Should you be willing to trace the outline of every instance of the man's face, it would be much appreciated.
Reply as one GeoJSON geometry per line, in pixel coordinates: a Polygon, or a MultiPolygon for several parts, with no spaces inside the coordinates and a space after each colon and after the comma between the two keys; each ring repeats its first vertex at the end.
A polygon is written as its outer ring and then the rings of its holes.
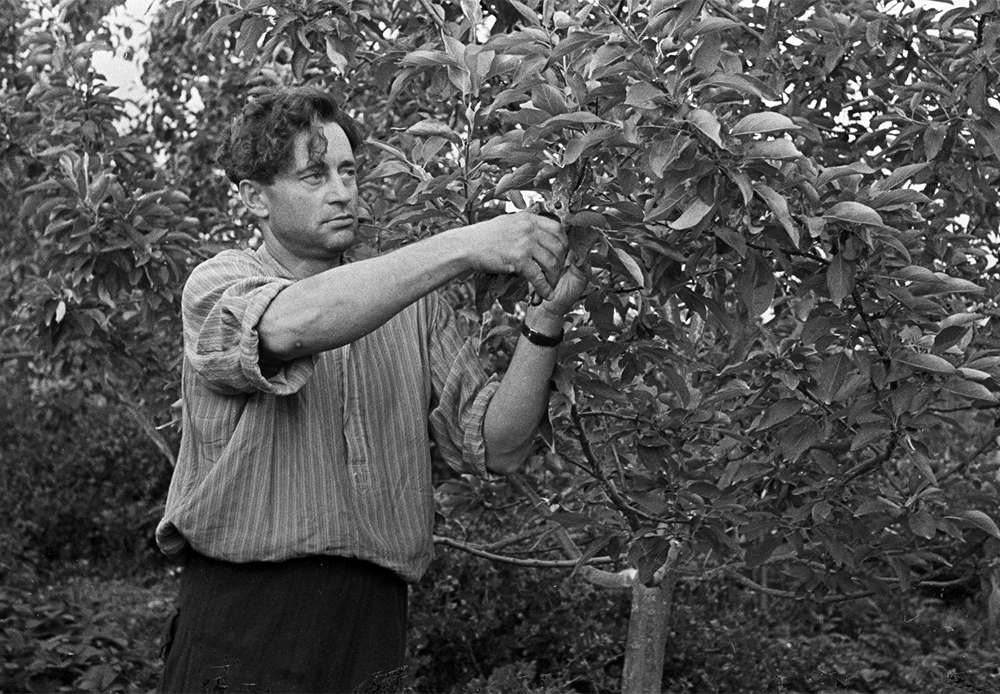
{"type": "Polygon", "coordinates": [[[265,224],[284,252],[296,260],[311,264],[338,264],[344,251],[354,244],[358,221],[358,195],[355,159],[348,139],[342,128],[334,123],[326,123],[323,130],[327,143],[326,154],[310,163],[308,155],[309,132],[301,132],[295,138],[292,163],[276,176],[273,183],[261,187],[262,198],[267,211],[265,224]]]}

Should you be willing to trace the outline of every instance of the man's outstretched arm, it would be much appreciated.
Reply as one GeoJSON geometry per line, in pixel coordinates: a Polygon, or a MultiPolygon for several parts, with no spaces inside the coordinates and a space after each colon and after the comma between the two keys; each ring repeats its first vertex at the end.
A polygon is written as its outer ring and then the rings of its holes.
{"type": "Polygon", "coordinates": [[[414,301],[470,270],[521,275],[543,296],[550,297],[561,275],[567,244],[566,237],[558,222],[529,212],[502,216],[469,226],[450,230],[382,256],[340,266],[300,280],[279,293],[258,322],[258,328],[263,354],[275,359],[288,360],[336,348],[354,341],[376,329],[414,301]]]}

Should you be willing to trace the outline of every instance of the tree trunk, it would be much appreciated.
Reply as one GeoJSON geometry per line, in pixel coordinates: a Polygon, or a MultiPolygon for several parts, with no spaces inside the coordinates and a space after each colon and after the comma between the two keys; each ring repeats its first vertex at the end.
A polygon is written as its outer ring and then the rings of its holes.
{"type": "Polygon", "coordinates": [[[988,643],[993,644],[1000,642],[1000,565],[993,564],[986,568],[984,580],[982,581],[986,600],[986,634],[988,643]]]}
{"type": "Polygon", "coordinates": [[[677,575],[673,568],[673,562],[668,560],[668,568],[659,584],[647,587],[637,580],[631,585],[632,600],[622,680],[622,694],[659,694],[662,690],[662,679],[667,636],[669,632],[672,601],[677,575]]]}

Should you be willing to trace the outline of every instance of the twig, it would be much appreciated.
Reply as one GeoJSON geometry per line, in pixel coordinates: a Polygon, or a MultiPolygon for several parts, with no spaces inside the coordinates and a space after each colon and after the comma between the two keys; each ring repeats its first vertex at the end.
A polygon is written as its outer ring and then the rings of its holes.
{"type": "Polygon", "coordinates": [[[573,404],[570,409],[570,413],[577,439],[586,458],[592,469],[591,473],[598,481],[614,505],[626,520],[630,528],[634,531],[638,531],[642,524],[635,512],[623,498],[613,484],[605,476],[583,428],[583,423],[577,405],[573,404]]]}
{"type": "Polygon", "coordinates": [[[752,28],[723,6],[715,0],[708,0],[708,5],[722,16],[735,22],[759,41],[764,42],[764,35],[752,28]]]}
{"type": "Polygon", "coordinates": [[[436,25],[440,28],[444,28],[444,21],[439,16],[430,1],[431,0],[418,0],[419,3],[430,16],[436,25]]]}
{"type": "MultiPolygon", "coordinates": [[[[528,559],[519,558],[487,551],[477,546],[459,541],[448,537],[435,535],[433,539],[435,544],[451,547],[496,562],[534,568],[547,568],[570,569],[577,567],[580,563],[578,559],[556,560],[528,559]]],[[[593,558],[584,562],[582,566],[589,566],[614,563],[611,558],[593,558]]]]}

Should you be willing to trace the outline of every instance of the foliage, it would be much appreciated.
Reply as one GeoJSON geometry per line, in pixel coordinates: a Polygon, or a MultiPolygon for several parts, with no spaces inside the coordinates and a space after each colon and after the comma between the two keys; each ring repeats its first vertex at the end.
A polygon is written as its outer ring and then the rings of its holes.
{"type": "MultiPolygon", "coordinates": [[[[997,228],[997,108],[986,96],[996,79],[996,11],[993,1],[945,12],[869,0],[758,5],[657,0],[613,7],[589,2],[510,3],[506,13],[463,2],[409,8],[361,2],[302,9],[256,2],[219,18],[208,33],[243,45],[262,44],[262,63],[305,81],[370,85],[371,75],[398,69],[386,96],[395,127],[372,144],[386,156],[368,176],[379,192],[373,213],[383,226],[382,247],[543,199],[569,225],[581,249],[591,242],[595,282],[560,360],[549,464],[577,474],[568,486],[542,490],[559,497],[560,519],[589,544],[589,550],[637,567],[644,581],[661,565],[670,542],[681,543],[689,572],[709,558],[738,571],[780,562],[788,594],[868,594],[944,567],[949,547],[1000,534],[986,510],[996,507],[996,488],[985,472],[993,465],[1000,350],[994,332],[997,280],[990,233],[997,228]],[[311,32],[320,23],[355,28],[349,50],[321,50],[311,32]]],[[[478,285],[480,310],[498,296],[509,310],[526,290],[515,280],[500,278],[478,285]]],[[[351,104],[370,122],[376,97],[351,104]]]]}
{"type": "Polygon", "coordinates": [[[37,356],[35,368],[55,378],[72,377],[132,406],[138,418],[150,420],[140,407],[148,405],[161,415],[167,414],[179,340],[178,289],[193,259],[194,219],[186,215],[189,199],[171,186],[158,170],[155,145],[147,133],[127,131],[128,118],[124,103],[91,65],[94,52],[109,47],[115,38],[101,20],[114,2],[78,3],[13,13],[17,29],[2,42],[0,121],[0,216],[8,231],[0,256],[5,282],[2,310],[4,358],[37,356]]]}
{"type": "Polygon", "coordinates": [[[976,620],[974,603],[962,602],[952,605],[910,596],[886,606],[864,601],[818,607],[791,601],[770,602],[758,595],[735,589],[720,581],[683,585],[677,599],[664,682],[665,690],[680,692],[817,692],[828,691],[955,692],[991,691],[996,688],[1000,662],[994,650],[984,645],[981,629],[976,620]]]}
{"type": "MultiPolygon", "coordinates": [[[[995,691],[1000,670],[1000,652],[984,645],[974,603],[911,599],[882,610],[861,602],[816,607],[804,602],[778,601],[765,605],[760,597],[722,581],[683,583],[677,598],[664,689],[679,692],[941,692],[949,694],[995,691]]],[[[498,574],[491,565],[459,553],[446,553],[433,565],[429,579],[416,587],[412,601],[415,636],[409,691],[565,692],[614,691],[614,669],[621,659],[621,637],[607,632],[624,626],[622,596],[612,592],[578,591],[581,583],[534,570],[505,570],[499,573],[510,580],[501,592],[481,588],[498,574]],[[508,611],[532,616],[519,622],[538,631],[517,647],[503,632],[508,611]],[[564,649],[582,654],[587,638],[592,641],[591,660],[546,660],[564,649]],[[438,585],[452,576],[461,577],[457,583],[438,585]],[[494,618],[492,633],[482,627],[494,618]],[[486,611],[476,608],[487,597],[486,611]],[[451,609],[463,618],[449,617],[451,609]]],[[[159,577],[141,584],[89,577],[43,578],[11,560],[12,553],[5,551],[0,578],[0,648],[3,652],[0,691],[56,691],[85,691],[90,680],[94,691],[151,691],[158,679],[160,638],[178,585],[174,577],[159,577]]]]}
{"type": "MultiPolygon", "coordinates": [[[[618,688],[629,606],[628,595],[591,586],[566,573],[501,565],[493,566],[465,553],[443,548],[424,579],[412,587],[409,644],[413,688],[417,691],[611,691],[618,688]],[[553,634],[574,635],[570,638],[553,638],[553,634]]],[[[484,511],[471,518],[454,510],[440,522],[449,535],[477,537],[508,532],[518,525],[504,510],[518,500],[508,487],[485,485],[475,503],[484,511]]]]}
{"type": "MultiPolygon", "coordinates": [[[[249,239],[208,159],[220,123],[245,93],[266,82],[323,84],[343,95],[373,139],[364,195],[370,209],[372,244],[379,250],[540,201],[568,225],[577,251],[588,254],[595,280],[561,351],[550,425],[520,503],[504,511],[531,532],[520,545],[501,543],[506,553],[550,560],[562,553],[651,581],[674,546],[684,580],[723,574],[771,594],[828,601],[905,590],[918,580],[983,570],[998,561],[1000,535],[995,519],[1000,351],[997,334],[1000,113],[996,99],[1000,6],[993,0],[943,10],[916,6],[912,0],[846,0],[743,3],[732,0],[496,0],[276,2],[218,3],[190,0],[164,8],[153,41],[155,103],[135,122],[89,64],[95,49],[115,39],[100,22],[111,3],[73,1],[34,18],[12,5],[17,31],[0,31],[0,220],[11,232],[0,253],[4,342],[30,357],[40,383],[63,377],[126,402],[154,439],[143,404],[164,422],[176,382],[178,292],[198,247],[249,239]],[[206,107],[199,115],[188,106],[196,89],[206,107]],[[767,586],[756,578],[764,567],[775,572],[767,586]]],[[[494,300],[513,313],[527,287],[503,276],[478,280],[466,313],[490,310],[494,300]]],[[[465,479],[444,481],[439,496],[453,512],[475,517],[483,483],[465,479]]],[[[513,319],[494,310],[483,334],[498,352],[509,344],[513,319]]],[[[461,534],[465,543],[496,547],[498,541],[461,534]]],[[[530,658],[501,677],[527,676],[530,658]]]]}
{"type": "Polygon", "coordinates": [[[153,691],[159,678],[158,655],[160,630],[166,619],[169,602],[163,599],[162,588],[139,588],[112,582],[74,581],[62,587],[43,585],[41,577],[24,564],[13,564],[10,552],[5,552],[0,568],[0,692],[42,692],[153,691]]]}
{"type": "Polygon", "coordinates": [[[0,459],[4,460],[0,476],[0,519],[8,539],[21,552],[30,552],[35,566],[51,568],[77,562],[127,575],[157,562],[161,557],[151,541],[171,472],[158,451],[129,415],[97,394],[83,392],[67,383],[50,383],[47,388],[29,392],[25,381],[6,380],[6,396],[0,407],[0,459]]]}

